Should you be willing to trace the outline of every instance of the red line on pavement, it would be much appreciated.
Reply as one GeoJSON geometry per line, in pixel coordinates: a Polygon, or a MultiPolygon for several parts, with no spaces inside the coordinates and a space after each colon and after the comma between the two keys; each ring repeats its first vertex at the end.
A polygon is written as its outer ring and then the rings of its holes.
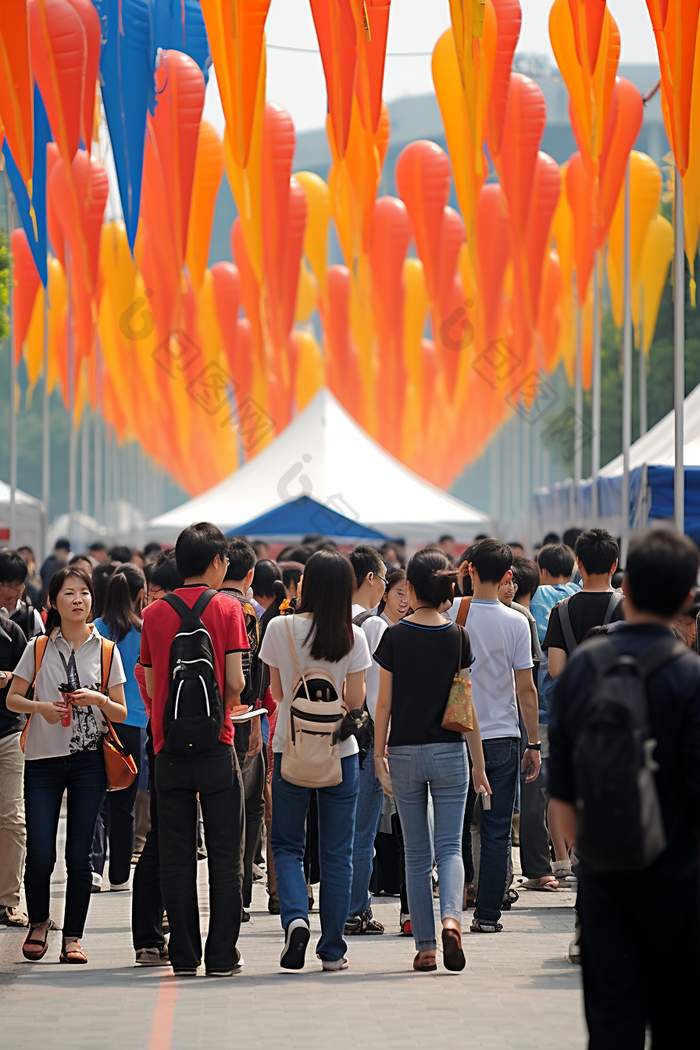
{"type": "Polygon", "coordinates": [[[179,980],[170,978],[163,981],[159,990],[154,1012],[149,1046],[149,1050],[170,1050],[176,1006],[179,990],[179,980]]]}

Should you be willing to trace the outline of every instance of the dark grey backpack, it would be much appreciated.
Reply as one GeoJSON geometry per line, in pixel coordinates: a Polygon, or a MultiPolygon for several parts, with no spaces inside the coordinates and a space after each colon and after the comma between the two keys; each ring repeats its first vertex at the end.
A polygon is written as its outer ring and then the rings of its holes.
{"type": "MultiPolygon", "coordinates": [[[[567,598],[563,599],[555,605],[559,612],[560,623],[569,657],[580,643],[577,641],[572,627],[568,603],[575,595],[571,595],[567,598]]],[[[610,593],[610,597],[603,620],[603,626],[609,625],[616,610],[625,597],[621,590],[614,590],[610,593]]]]}
{"type": "Polygon", "coordinates": [[[675,638],[664,639],[637,657],[621,654],[609,638],[600,635],[583,643],[587,657],[596,674],[596,682],[579,722],[573,758],[578,822],[576,853],[596,871],[615,873],[642,871],[653,863],[667,846],[655,776],[658,767],[653,757],[657,742],[650,734],[646,684],[649,677],[668,663],[689,652],[687,647],[675,638]]]}

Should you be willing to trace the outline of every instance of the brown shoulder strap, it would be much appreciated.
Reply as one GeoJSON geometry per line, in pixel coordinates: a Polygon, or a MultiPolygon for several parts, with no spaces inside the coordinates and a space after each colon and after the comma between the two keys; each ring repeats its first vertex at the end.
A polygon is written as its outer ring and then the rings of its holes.
{"type": "Polygon", "coordinates": [[[460,606],[457,613],[456,622],[459,627],[464,627],[469,613],[472,597],[470,596],[461,598],[460,606]]]}
{"type": "Polygon", "coordinates": [[[35,644],[35,668],[33,685],[36,683],[36,679],[42,663],[49,640],[49,636],[45,634],[37,637],[35,644]]]}
{"type": "Polygon", "coordinates": [[[103,693],[108,693],[108,683],[114,656],[115,642],[102,636],[101,638],[101,689],[103,693]]]}

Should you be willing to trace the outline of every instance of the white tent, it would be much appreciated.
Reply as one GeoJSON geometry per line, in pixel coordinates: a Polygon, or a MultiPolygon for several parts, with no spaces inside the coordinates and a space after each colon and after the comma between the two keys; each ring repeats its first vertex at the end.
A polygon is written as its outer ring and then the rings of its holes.
{"type": "MultiPolygon", "coordinates": [[[[643,466],[673,466],[675,461],[674,413],[672,410],[630,446],[630,470],[643,466]]],[[[684,400],[684,466],[700,466],[700,384],[684,400]]],[[[623,474],[623,458],[621,453],[600,470],[600,477],[615,477],[623,474]]]]}
{"type": "Polygon", "coordinates": [[[212,489],[145,524],[146,537],[172,542],[180,530],[196,521],[209,520],[226,532],[304,494],[353,520],[374,528],[388,536],[406,538],[410,543],[436,541],[441,533],[448,533],[464,544],[485,527],[487,516],[417,476],[369,437],[325,388],[266,449],[212,489]]]}
{"type": "MultiPolygon", "coordinates": [[[[38,560],[41,556],[43,549],[43,505],[41,501],[16,488],[15,516],[16,528],[16,535],[11,538],[14,546],[31,546],[38,560]]],[[[0,546],[7,546],[10,541],[10,485],[0,480],[0,546]]]]}

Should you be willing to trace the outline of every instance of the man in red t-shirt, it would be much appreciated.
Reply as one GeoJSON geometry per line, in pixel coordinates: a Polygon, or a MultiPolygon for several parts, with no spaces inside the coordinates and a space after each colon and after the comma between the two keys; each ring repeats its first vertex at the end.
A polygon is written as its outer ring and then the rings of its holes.
{"type": "MultiPolygon", "coordinates": [[[[239,767],[233,747],[233,725],[227,711],[219,741],[213,748],[190,755],[173,755],[164,748],[163,715],[169,689],[171,644],[180,626],[180,617],[166,601],[158,601],[144,610],[140,662],[144,666],[147,690],[152,701],[151,722],[154,743],[162,891],[171,931],[168,953],[176,975],[195,975],[202,956],[196,883],[196,855],[197,797],[201,805],[208,853],[210,913],[209,928],[205,950],[206,972],[212,976],[228,976],[240,970],[243,961],[236,947],[242,912],[241,888],[243,868],[243,791],[239,767]]],[[[244,684],[241,653],[249,648],[241,604],[218,594],[210,600],[201,617],[211,637],[214,654],[215,672],[226,710],[237,704],[244,684]]],[[[173,592],[192,608],[206,588],[219,589],[226,573],[228,540],[218,528],[210,523],[199,523],[182,531],[175,546],[176,564],[186,583],[173,592]]]]}

